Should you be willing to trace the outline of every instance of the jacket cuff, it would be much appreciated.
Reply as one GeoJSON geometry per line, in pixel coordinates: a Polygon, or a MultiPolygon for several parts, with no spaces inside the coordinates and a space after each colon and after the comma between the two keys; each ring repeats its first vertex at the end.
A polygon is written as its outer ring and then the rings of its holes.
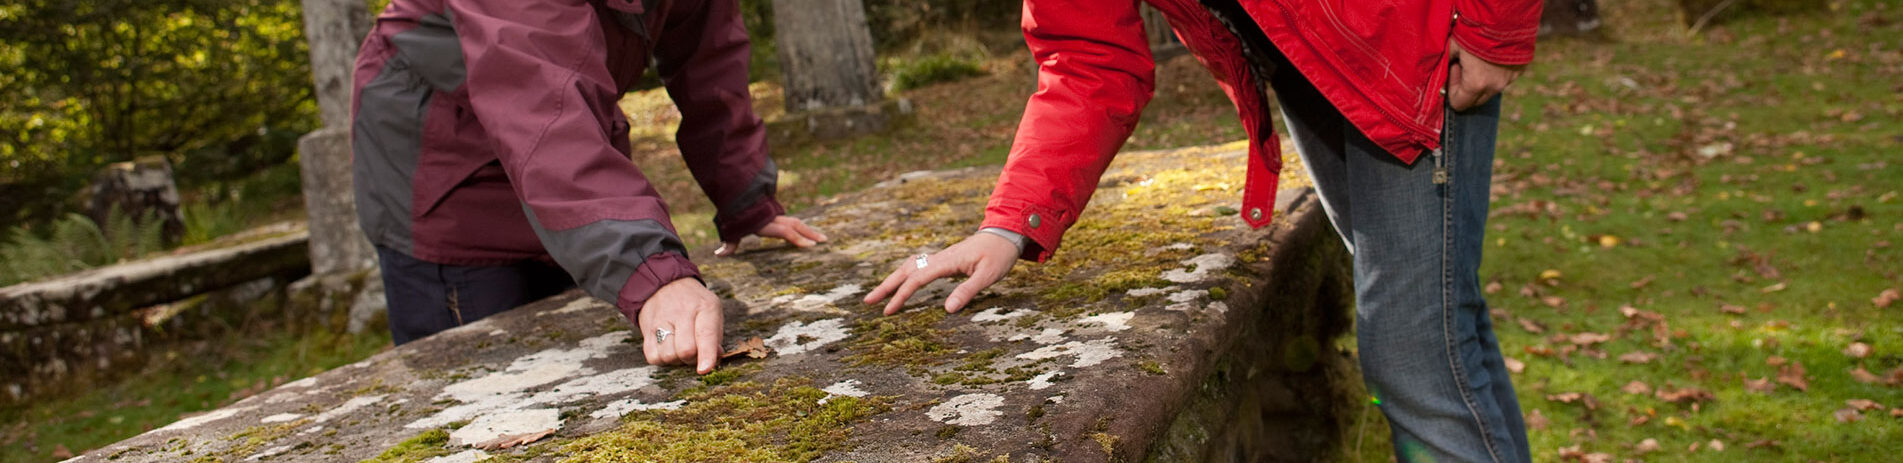
{"type": "Polygon", "coordinates": [[[1534,54],[1535,42],[1539,29],[1537,21],[1527,26],[1509,27],[1478,22],[1466,15],[1462,15],[1457,20],[1453,28],[1453,37],[1460,45],[1465,52],[1493,64],[1510,66],[1531,63],[1534,54]]]}
{"type": "Polygon", "coordinates": [[[1051,258],[1061,243],[1062,233],[1077,219],[1075,214],[1023,202],[994,200],[986,209],[985,219],[979,228],[996,228],[1020,234],[1029,239],[1020,253],[1020,259],[1043,262],[1051,258]]]}
{"type": "Polygon", "coordinates": [[[642,264],[630,277],[617,296],[616,306],[629,322],[639,326],[638,315],[644,305],[661,287],[678,279],[687,278],[701,279],[699,269],[686,256],[673,252],[663,252],[648,256],[642,264]]]}
{"type": "Polygon", "coordinates": [[[722,242],[736,242],[749,235],[755,234],[778,217],[785,214],[785,208],[772,195],[762,197],[752,205],[741,211],[729,216],[717,217],[715,226],[722,242]]]}

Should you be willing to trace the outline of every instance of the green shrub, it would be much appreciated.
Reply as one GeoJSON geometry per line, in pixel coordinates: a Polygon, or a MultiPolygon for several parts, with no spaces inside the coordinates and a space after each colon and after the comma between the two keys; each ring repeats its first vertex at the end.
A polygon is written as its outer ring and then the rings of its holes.
{"type": "Polygon", "coordinates": [[[946,54],[935,54],[907,62],[900,62],[892,72],[891,90],[895,92],[913,89],[939,83],[952,82],[988,74],[981,65],[972,60],[963,59],[946,54]]]}
{"type": "Polygon", "coordinates": [[[102,227],[84,215],[70,214],[49,224],[50,231],[43,236],[24,226],[14,226],[6,233],[7,240],[0,244],[0,285],[8,285],[87,269],[133,259],[165,249],[162,238],[163,224],[149,213],[137,219],[114,208],[109,211],[106,226],[102,227]]]}

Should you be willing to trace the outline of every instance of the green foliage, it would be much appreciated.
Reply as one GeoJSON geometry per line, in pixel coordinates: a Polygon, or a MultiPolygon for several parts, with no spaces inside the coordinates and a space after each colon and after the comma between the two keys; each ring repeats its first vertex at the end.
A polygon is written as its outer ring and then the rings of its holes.
{"type": "Polygon", "coordinates": [[[139,257],[165,249],[163,241],[163,223],[149,213],[136,218],[115,208],[109,211],[104,228],[90,218],[79,214],[70,214],[48,225],[50,229],[44,236],[22,226],[14,226],[6,232],[7,241],[0,243],[0,286],[68,273],[139,257]]]}
{"type": "Polygon", "coordinates": [[[986,75],[984,68],[976,61],[960,58],[947,54],[935,54],[914,60],[898,63],[892,72],[891,83],[892,91],[903,91],[944,82],[953,82],[967,78],[986,75]]]}

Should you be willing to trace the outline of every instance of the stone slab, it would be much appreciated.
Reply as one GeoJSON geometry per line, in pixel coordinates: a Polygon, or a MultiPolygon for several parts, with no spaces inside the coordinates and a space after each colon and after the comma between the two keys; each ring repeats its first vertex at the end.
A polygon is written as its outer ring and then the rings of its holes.
{"type": "MultiPolygon", "coordinates": [[[[1123,154],[1107,174],[1086,218],[1070,231],[1059,257],[1040,265],[1023,264],[958,315],[939,310],[952,282],[930,285],[900,315],[885,317],[857,301],[902,258],[951,245],[976,227],[997,168],[917,173],[830,201],[807,214],[834,239],[816,250],[754,245],[738,259],[695,255],[725,306],[729,344],[756,336],[775,351],[769,358],[728,360],[713,376],[644,365],[638,337],[609,305],[572,292],[433,336],[80,456],[72,461],[156,462],[214,458],[223,461],[458,461],[855,461],[1133,461],[1139,460],[1308,461],[1326,458],[1339,448],[1342,407],[1355,399],[1351,363],[1332,346],[1348,324],[1346,256],[1307,189],[1286,189],[1278,222],[1253,231],[1233,215],[1244,161],[1239,145],[1123,154]],[[483,451],[467,445],[546,429],[553,435],[522,447],[483,451]]],[[[1284,185],[1296,184],[1301,173],[1287,172],[1284,185]]]]}

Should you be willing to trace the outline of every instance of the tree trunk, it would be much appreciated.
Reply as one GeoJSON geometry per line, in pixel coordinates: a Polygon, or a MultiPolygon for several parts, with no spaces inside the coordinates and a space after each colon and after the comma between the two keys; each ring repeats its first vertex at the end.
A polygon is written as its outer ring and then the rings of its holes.
{"type": "Polygon", "coordinates": [[[773,17],[780,64],[784,75],[784,90],[789,119],[802,122],[808,134],[818,138],[836,138],[880,131],[889,126],[895,113],[903,113],[905,105],[885,105],[874,59],[874,49],[861,0],[773,0],[773,17]]]}
{"type": "Polygon", "coordinates": [[[315,91],[325,128],[305,135],[298,144],[303,190],[311,234],[309,249],[313,273],[324,274],[362,270],[375,265],[374,251],[359,227],[355,210],[351,158],[349,106],[352,74],[359,45],[373,23],[366,5],[361,0],[304,0],[303,7],[315,91]]]}
{"type": "Polygon", "coordinates": [[[1594,31],[1602,25],[1596,0],[1547,0],[1544,4],[1539,35],[1577,35],[1594,31]]]}

